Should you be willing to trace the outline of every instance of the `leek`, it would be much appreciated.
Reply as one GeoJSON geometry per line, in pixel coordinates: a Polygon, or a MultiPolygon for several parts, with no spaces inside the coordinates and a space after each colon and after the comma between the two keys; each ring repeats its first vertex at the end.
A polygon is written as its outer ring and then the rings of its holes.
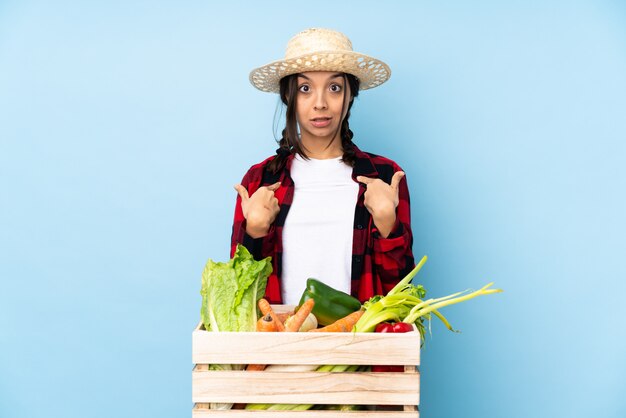
{"type": "Polygon", "coordinates": [[[433,314],[450,330],[456,332],[448,321],[437,309],[458,303],[480,296],[502,292],[502,289],[490,289],[493,283],[488,284],[479,290],[473,291],[467,290],[442,297],[424,300],[427,291],[420,285],[413,285],[411,282],[427,260],[425,255],[412,271],[384,296],[376,295],[364,304],[365,312],[355,325],[354,332],[372,332],[381,322],[402,322],[415,324],[421,336],[422,345],[425,340],[425,330],[424,321],[428,320],[429,326],[433,314]]]}

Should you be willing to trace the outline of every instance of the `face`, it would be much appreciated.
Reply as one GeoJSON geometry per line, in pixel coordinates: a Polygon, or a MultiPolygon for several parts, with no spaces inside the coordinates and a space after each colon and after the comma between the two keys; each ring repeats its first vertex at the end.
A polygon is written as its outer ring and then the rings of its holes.
{"type": "Polygon", "coordinates": [[[350,96],[349,87],[344,81],[342,73],[332,72],[306,72],[299,75],[297,81],[297,91],[296,110],[298,123],[300,127],[301,137],[304,144],[315,142],[323,142],[327,144],[333,140],[335,134],[339,135],[339,129],[341,122],[347,113],[350,96]]]}

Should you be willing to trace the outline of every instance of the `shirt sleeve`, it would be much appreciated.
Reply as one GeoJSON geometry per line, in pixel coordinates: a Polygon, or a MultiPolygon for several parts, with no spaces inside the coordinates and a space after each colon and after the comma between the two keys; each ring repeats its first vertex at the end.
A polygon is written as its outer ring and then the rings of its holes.
{"type": "Polygon", "coordinates": [[[396,220],[391,232],[387,238],[383,238],[374,226],[372,235],[373,239],[373,260],[375,272],[379,277],[383,287],[385,294],[389,291],[414,268],[415,264],[412,249],[413,240],[411,228],[410,211],[410,200],[406,176],[401,179],[399,186],[399,203],[396,209],[396,220]]]}

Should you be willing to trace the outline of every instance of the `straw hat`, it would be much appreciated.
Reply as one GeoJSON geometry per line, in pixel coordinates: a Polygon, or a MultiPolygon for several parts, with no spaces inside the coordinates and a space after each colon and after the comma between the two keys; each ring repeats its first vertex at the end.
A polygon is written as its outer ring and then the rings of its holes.
{"type": "Polygon", "coordinates": [[[378,59],[353,51],[351,41],[343,34],[334,30],[318,28],[311,28],[297,34],[289,40],[284,59],[275,61],[251,71],[249,78],[251,83],[258,89],[267,92],[279,93],[279,79],[289,75],[309,71],[336,71],[348,73],[357,77],[360,82],[360,91],[376,87],[388,80],[391,74],[389,66],[378,59]]]}

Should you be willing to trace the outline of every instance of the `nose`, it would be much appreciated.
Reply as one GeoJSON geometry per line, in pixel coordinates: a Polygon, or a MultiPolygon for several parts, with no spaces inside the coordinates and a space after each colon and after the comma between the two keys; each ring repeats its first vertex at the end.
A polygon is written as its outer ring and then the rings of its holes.
{"type": "Polygon", "coordinates": [[[322,90],[317,93],[316,96],[314,104],[314,110],[323,110],[327,108],[327,101],[325,91],[322,90]]]}

